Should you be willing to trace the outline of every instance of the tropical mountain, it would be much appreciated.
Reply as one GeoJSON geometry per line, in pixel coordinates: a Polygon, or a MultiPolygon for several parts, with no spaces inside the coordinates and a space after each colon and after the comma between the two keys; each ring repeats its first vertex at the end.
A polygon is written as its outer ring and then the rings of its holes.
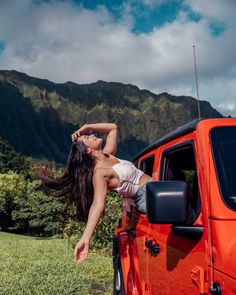
{"type": "MultiPolygon", "coordinates": [[[[69,81],[63,84],[57,84],[44,79],[35,78],[19,72],[1,70],[0,75],[0,137],[7,140],[17,151],[35,158],[45,158],[59,162],[66,162],[71,142],[71,133],[85,123],[108,122],[116,122],[119,128],[119,137],[118,156],[129,159],[146,146],[171,130],[198,117],[197,99],[187,96],[174,96],[167,93],[155,94],[147,90],[141,90],[134,85],[111,82],[99,81],[89,84],[77,84],[69,81]]],[[[206,101],[200,101],[201,117],[207,118],[223,116],[206,101]]]]}

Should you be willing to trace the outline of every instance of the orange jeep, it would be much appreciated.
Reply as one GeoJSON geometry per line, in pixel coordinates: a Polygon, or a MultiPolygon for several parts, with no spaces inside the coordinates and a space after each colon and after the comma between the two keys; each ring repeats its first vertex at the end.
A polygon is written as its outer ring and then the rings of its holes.
{"type": "Polygon", "coordinates": [[[134,160],[139,168],[152,177],[152,181],[147,184],[146,200],[147,208],[146,214],[138,212],[131,207],[131,210],[123,212],[119,227],[115,230],[113,248],[114,280],[114,294],[139,295],[165,295],[169,294],[180,295],[186,294],[191,295],[207,294],[224,295],[236,294],[236,118],[231,118],[196,120],[185,125],[168,134],[139,153],[134,160]]]}

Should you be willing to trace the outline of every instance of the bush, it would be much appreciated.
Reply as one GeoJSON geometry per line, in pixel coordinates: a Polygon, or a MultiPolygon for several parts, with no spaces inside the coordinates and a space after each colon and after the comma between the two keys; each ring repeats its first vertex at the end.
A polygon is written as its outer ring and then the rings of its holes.
{"type": "Polygon", "coordinates": [[[37,180],[30,181],[30,179],[26,179],[23,175],[10,171],[10,172],[0,174],[0,227],[5,230],[10,230],[33,233],[39,235],[54,235],[62,232],[63,229],[64,217],[62,213],[64,206],[63,202],[58,198],[45,195],[40,189],[41,181],[37,180]]]}
{"type": "MultiPolygon", "coordinates": [[[[101,249],[102,248],[111,248],[112,245],[113,233],[118,224],[120,217],[121,219],[122,210],[121,197],[114,193],[108,193],[106,202],[106,206],[105,211],[99,223],[91,240],[91,248],[101,249]]],[[[63,231],[63,235],[65,238],[69,238],[70,242],[75,246],[78,242],[83,232],[86,223],[82,222],[77,222],[70,219],[65,226],[63,231]]]]}
{"type": "Polygon", "coordinates": [[[24,198],[15,198],[14,202],[15,204],[15,210],[12,211],[12,218],[18,225],[22,224],[27,225],[28,228],[24,229],[31,233],[39,235],[46,235],[48,236],[57,234],[62,232],[63,226],[63,219],[61,213],[63,209],[63,205],[62,201],[58,198],[53,197],[45,195],[40,189],[41,181],[37,180],[28,181],[26,194],[24,198]]]}
{"type": "Polygon", "coordinates": [[[23,175],[18,174],[10,171],[11,172],[0,174],[0,225],[3,229],[7,229],[8,227],[13,225],[11,216],[12,212],[14,209],[15,205],[14,201],[17,199],[23,199],[26,192],[27,187],[27,183],[23,175]]]}

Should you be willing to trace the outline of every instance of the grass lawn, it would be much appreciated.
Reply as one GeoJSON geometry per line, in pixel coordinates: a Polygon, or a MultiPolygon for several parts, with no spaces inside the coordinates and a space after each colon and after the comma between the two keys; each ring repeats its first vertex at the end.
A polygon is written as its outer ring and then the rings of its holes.
{"type": "Polygon", "coordinates": [[[3,232],[0,231],[0,268],[1,272],[0,279],[0,294],[3,295],[62,295],[79,294],[84,295],[103,294],[112,295],[113,275],[112,260],[111,256],[100,251],[90,251],[89,256],[82,265],[76,265],[73,260],[73,251],[74,249],[68,240],[58,239],[42,239],[26,236],[17,235],[3,232]]]}

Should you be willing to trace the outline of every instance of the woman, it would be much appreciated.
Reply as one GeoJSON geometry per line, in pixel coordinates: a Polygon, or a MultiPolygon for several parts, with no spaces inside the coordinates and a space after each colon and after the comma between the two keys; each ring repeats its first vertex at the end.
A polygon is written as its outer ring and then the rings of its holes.
{"type": "Polygon", "coordinates": [[[72,146],[68,161],[66,172],[60,179],[43,179],[44,183],[50,188],[61,191],[61,195],[64,193],[70,193],[72,196],[77,208],[77,215],[79,219],[87,221],[86,227],[80,240],[76,246],[74,252],[75,263],[81,263],[87,257],[88,253],[90,240],[104,210],[106,197],[108,191],[116,191],[124,197],[133,197],[138,210],[145,212],[145,188],[146,184],[151,178],[135,167],[131,162],[119,159],[114,156],[117,148],[117,125],[110,123],[100,123],[96,124],[87,124],[83,126],[78,130],[72,134],[72,146]],[[105,146],[102,149],[102,138],[97,137],[93,134],[87,136],[87,131],[94,131],[103,132],[107,134],[105,146]]]}

